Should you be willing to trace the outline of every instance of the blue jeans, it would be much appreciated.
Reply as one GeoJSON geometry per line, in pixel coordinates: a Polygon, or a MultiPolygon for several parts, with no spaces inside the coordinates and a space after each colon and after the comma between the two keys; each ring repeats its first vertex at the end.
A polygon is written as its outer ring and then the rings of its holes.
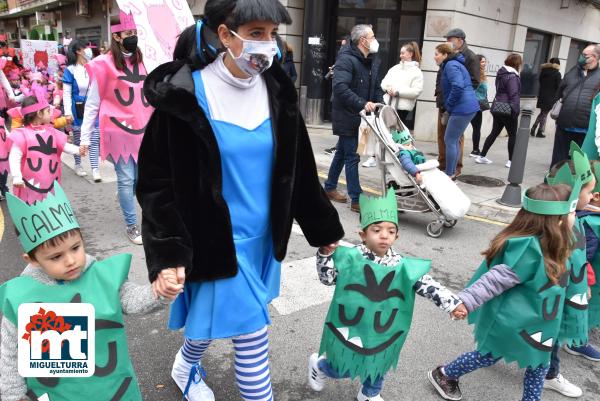
{"type": "MultiPolygon", "coordinates": [[[[363,383],[362,392],[366,397],[374,397],[380,394],[383,384],[383,378],[378,377],[372,384],[369,378],[363,383]]],[[[325,359],[321,359],[318,363],[318,368],[327,376],[331,378],[337,379],[344,378],[349,378],[350,376],[349,371],[342,375],[332,368],[329,362],[325,359]]]]}
{"type": "Polygon", "coordinates": [[[131,156],[128,161],[125,163],[121,157],[117,163],[113,162],[117,177],[117,183],[119,203],[123,213],[125,221],[127,226],[137,224],[137,218],[135,200],[135,191],[138,175],[138,166],[131,156]]]}
{"type": "Polygon", "coordinates": [[[350,196],[352,203],[358,203],[360,194],[362,191],[359,180],[358,165],[360,158],[357,153],[358,139],[358,135],[354,136],[339,136],[336,146],[336,151],[332,160],[327,179],[324,187],[325,191],[331,191],[337,188],[338,180],[342,170],[345,166],[345,171],[347,184],[348,194],[350,196]]]}
{"type": "Polygon", "coordinates": [[[444,140],[446,148],[446,174],[450,176],[455,174],[458,161],[460,147],[459,146],[459,141],[465,130],[475,115],[477,113],[472,113],[467,115],[455,115],[451,114],[448,120],[445,132],[444,140]]]}
{"type": "Polygon", "coordinates": [[[550,380],[556,378],[560,372],[560,359],[558,355],[559,347],[558,343],[556,343],[553,347],[551,355],[550,364],[550,366],[548,371],[546,375],[546,379],[550,380]]]}

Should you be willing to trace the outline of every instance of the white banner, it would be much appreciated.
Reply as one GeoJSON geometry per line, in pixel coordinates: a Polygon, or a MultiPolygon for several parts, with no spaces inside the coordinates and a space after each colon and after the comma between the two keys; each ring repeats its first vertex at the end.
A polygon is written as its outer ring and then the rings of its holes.
{"type": "Polygon", "coordinates": [[[32,70],[47,69],[49,74],[51,74],[57,70],[57,63],[55,57],[58,51],[57,45],[58,45],[56,41],[33,40],[27,40],[21,39],[20,43],[20,47],[23,59],[22,63],[24,67],[30,68],[32,70]]]}
{"type": "Polygon", "coordinates": [[[148,73],[161,64],[171,61],[174,48],[179,34],[187,27],[194,23],[194,19],[188,4],[186,0],[117,0],[119,8],[126,13],[133,13],[138,35],[138,45],[143,54],[144,64],[148,73]]]}

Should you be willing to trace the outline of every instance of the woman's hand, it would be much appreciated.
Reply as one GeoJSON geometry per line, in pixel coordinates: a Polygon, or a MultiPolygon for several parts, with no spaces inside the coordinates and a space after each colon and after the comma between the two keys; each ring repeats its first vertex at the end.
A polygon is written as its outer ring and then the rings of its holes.
{"type": "Polygon", "coordinates": [[[176,298],[183,290],[185,279],[185,271],[184,267],[178,267],[176,268],[171,268],[163,269],[158,275],[156,279],[152,284],[152,288],[156,299],[161,296],[172,300],[176,298]]]}
{"type": "Polygon", "coordinates": [[[339,246],[339,241],[336,241],[335,243],[325,246],[320,247],[318,251],[321,255],[326,256],[328,256],[334,253],[335,249],[339,246]]]}

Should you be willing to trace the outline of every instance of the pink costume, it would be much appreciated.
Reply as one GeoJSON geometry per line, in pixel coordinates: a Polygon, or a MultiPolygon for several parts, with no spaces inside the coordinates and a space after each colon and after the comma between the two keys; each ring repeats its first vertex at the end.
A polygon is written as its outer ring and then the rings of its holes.
{"type": "Polygon", "coordinates": [[[60,184],[61,176],[61,156],[68,137],[62,132],[55,129],[49,125],[35,126],[30,126],[14,129],[10,135],[10,140],[19,147],[23,155],[21,162],[21,171],[25,187],[14,187],[13,190],[15,195],[28,204],[32,204],[37,201],[45,199],[48,193],[52,191],[56,179],[60,184]]]}
{"type": "Polygon", "coordinates": [[[4,124],[5,123],[4,119],[0,117],[0,176],[2,176],[9,173],[9,160],[8,162],[9,157],[10,149],[12,145],[10,139],[8,139],[4,124]]]}
{"type": "Polygon", "coordinates": [[[152,107],[146,102],[143,92],[143,86],[146,73],[145,66],[141,63],[133,65],[127,59],[125,72],[117,70],[112,59],[112,55],[108,53],[97,57],[85,65],[90,76],[96,80],[101,101],[99,112],[100,144],[101,158],[118,162],[121,157],[126,163],[130,156],[137,162],[138,153],[146,126],[153,111],[152,107]]]}

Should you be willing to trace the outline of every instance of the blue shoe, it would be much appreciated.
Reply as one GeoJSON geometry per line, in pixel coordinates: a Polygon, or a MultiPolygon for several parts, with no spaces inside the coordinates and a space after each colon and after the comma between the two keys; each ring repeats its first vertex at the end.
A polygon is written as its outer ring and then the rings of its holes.
{"type": "Polygon", "coordinates": [[[599,362],[600,360],[600,351],[599,351],[588,343],[579,347],[575,346],[571,346],[565,345],[563,347],[564,351],[570,354],[574,355],[581,356],[589,360],[599,362]]]}

